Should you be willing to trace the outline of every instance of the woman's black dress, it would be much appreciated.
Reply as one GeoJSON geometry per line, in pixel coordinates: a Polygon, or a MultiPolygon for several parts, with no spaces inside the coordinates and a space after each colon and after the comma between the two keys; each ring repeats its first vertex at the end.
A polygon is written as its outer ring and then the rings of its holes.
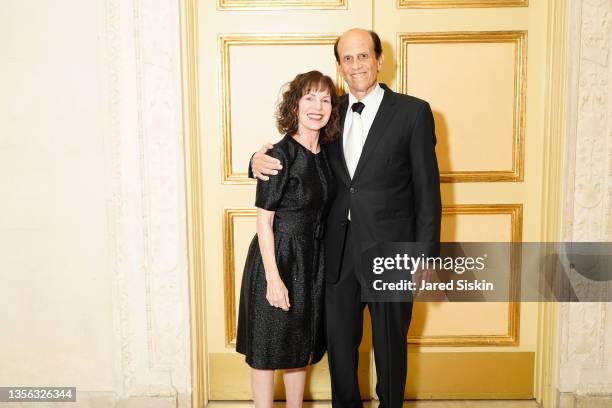
{"type": "Polygon", "coordinates": [[[283,169],[268,181],[258,181],[255,206],[275,212],[273,226],[276,261],[281,278],[288,290],[291,308],[286,312],[270,305],[266,298],[267,285],[263,263],[256,234],[250,245],[243,274],[240,298],[236,348],[238,352],[246,355],[246,361],[252,368],[267,369],[296,368],[319,362],[325,351],[323,303],[324,277],[324,246],[322,241],[327,212],[336,192],[335,182],[324,148],[316,155],[303,146],[290,135],[286,136],[267,153],[280,160],[283,169]]]}

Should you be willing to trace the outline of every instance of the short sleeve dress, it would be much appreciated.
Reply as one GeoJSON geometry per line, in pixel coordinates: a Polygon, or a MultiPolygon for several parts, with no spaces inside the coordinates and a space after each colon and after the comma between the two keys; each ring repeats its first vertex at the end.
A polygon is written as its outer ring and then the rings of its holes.
{"type": "Polygon", "coordinates": [[[243,274],[240,294],[236,350],[246,356],[246,361],[251,367],[259,369],[277,369],[298,368],[320,361],[325,352],[324,317],[323,313],[324,267],[324,248],[323,241],[326,216],[336,192],[335,180],[324,148],[316,155],[291,137],[287,135],[267,153],[279,160],[284,168],[266,182],[258,179],[255,206],[275,212],[273,224],[275,255],[280,276],[288,290],[291,308],[287,312],[270,305],[266,298],[267,281],[256,234],[250,245],[243,274]]]}

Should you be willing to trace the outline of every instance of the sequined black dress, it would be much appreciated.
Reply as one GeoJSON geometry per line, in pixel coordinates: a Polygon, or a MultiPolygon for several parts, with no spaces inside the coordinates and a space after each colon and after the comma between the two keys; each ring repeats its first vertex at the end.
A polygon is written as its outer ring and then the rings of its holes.
{"type": "Polygon", "coordinates": [[[266,299],[266,277],[256,235],[251,242],[244,269],[240,297],[236,348],[238,352],[246,355],[246,362],[253,368],[266,369],[298,368],[320,361],[325,351],[323,303],[324,277],[324,250],[323,239],[326,214],[337,190],[324,148],[316,155],[287,135],[267,153],[280,160],[284,169],[265,182],[257,181],[256,206],[275,212],[273,224],[276,260],[280,276],[288,290],[291,308],[288,312],[271,306],[266,299]]]}

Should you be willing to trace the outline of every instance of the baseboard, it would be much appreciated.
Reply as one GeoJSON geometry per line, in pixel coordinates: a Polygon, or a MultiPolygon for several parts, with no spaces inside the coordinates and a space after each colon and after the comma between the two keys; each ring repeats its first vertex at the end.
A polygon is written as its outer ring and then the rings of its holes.
{"type": "MultiPolygon", "coordinates": [[[[407,384],[405,395],[405,399],[469,399],[533,399],[534,352],[419,352],[409,351],[407,384]]],[[[242,355],[235,353],[209,353],[210,400],[251,400],[250,371],[242,355]]],[[[326,356],[322,361],[309,369],[305,394],[306,400],[329,400],[331,396],[329,374],[326,356]]],[[[360,352],[359,371],[360,390],[362,398],[367,400],[375,397],[371,390],[373,367],[370,367],[370,352],[360,352]]],[[[284,399],[282,381],[278,372],[275,393],[275,399],[284,399]]]]}
{"type": "Polygon", "coordinates": [[[574,393],[565,393],[557,392],[557,408],[608,408],[612,407],[612,393],[605,395],[581,395],[574,393]]]}

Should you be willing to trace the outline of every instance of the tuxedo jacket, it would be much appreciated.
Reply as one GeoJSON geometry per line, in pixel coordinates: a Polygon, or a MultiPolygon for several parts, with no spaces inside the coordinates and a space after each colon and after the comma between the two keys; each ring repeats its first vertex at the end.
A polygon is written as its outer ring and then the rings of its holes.
{"type": "MultiPolygon", "coordinates": [[[[337,181],[337,194],[328,216],[325,235],[326,261],[326,281],[332,284],[338,280],[344,251],[349,251],[358,263],[362,244],[376,242],[415,242],[437,245],[440,239],[441,205],[439,173],[435,151],[436,141],[432,111],[427,102],[414,97],[393,92],[386,85],[380,84],[385,92],[379,108],[368,134],[353,177],[350,177],[343,152],[343,136],[324,146],[337,181]],[[351,215],[351,240],[357,248],[345,248],[348,209],[351,215]]],[[[343,122],[348,108],[348,94],[341,98],[340,112],[343,122]]]]}

